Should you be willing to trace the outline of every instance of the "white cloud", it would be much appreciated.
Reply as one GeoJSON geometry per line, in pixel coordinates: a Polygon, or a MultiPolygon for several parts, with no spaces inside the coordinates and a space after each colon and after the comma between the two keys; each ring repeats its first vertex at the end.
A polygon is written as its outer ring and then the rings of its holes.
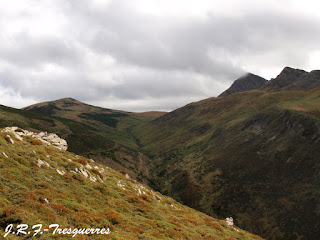
{"type": "Polygon", "coordinates": [[[320,31],[317,31],[320,21],[318,11],[319,5],[318,1],[274,0],[267,1],[247,0],[242,1],[232,0],[221,1],[213,0],[190,1],[174,0],[124,0],[86,0],[72,1],[59,0],[53,1],[13,0],[0,2],[0,91],[0,103],[17,107],[22,107],[36,101],[45,101],[65,97],[73,97],[83,101],[109,108],[119,108],[125,110],[170,110],[190,102],[217,95],[229,86],[232,81],[247,71],[269,78],[275,77],[285,65],[310,70],[319,68],[319,51],[320,31]]]}

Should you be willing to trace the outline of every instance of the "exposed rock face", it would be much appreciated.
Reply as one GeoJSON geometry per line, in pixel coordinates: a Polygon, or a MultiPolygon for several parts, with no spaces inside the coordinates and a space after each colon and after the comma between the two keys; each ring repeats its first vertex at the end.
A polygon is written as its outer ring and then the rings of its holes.
{"type": "Polygon", "coordinates": [[[307,90],[320,86],[320,70],[315,70],[303,75],[299,78],[299,81],[292,85],[292,88],[298,89],[307,90]]]}
{"type": "Polygon", "coordinates": [[[291,67],[285,67],[279,75],[274,79],[270,80],[270,83],[269,81],[268,86],[275,86],[280,88],[289,86],[290,85],[297,81],[303,76],[307,74],[307,72],[303,70],[290,68],[291,67]]]}
{"type": "Polygon", "coordinates": [[[68,146],[66,141],[55,134],[54,133],[50,133],[44,132],[36,133],[26,130],[21,129],[17,127],[7,127],[1,131],[7,133],[9,132],[14,134],[15,138],[16,138],[21,141],[23,140],[23,136],[30,136],[34,138],[39,140],[45,144],[50,145],[52,145],[57,148],[63,150],[67,150],[68,146]]]}
{"type": "Polygon", "coordinates": [[[309,90],[314,88],[320,86],[320,70],[316,70],[309,72],[303,71],[305,70],[296,69],[288,67],[285,67],[282,71],[275,79],[271,79],[265,87],[266,88],[270,88],[274,90],[309,90]]]}
{"type": "Polygon", "coordinates": [[[285,67],[277,77],[268,81],[256,75],[249,73],[245,76],[238,79],[231,85],[231,87],[218,96],[227,96],[234,93],[247,91],[255,89],[267,89],[272,91],[293,90],[309,90],[320,86],[320,70],[316,70],[309,72],[303,70],[285,67]]]}
{"type": "Polygon", "coordinates": [[[308,74],[306,71],[298,69],[291,68],[289,67],[285,67],[282,71],[275,79],[271,79],[267,86],[268,87],[276,87],[281,89],[282,88],[288,88],[286,87],[291,86],[295,83],[298,82],[301,77],[303,77],[308,74]]]}
{"type": "Polygon", "coordinates": [[[231,87],[221,94],[220,93],[219,97],[223,96],[227,96],[234,93],[263,88],[266,85],[267,81],[267,80],[259,76],[249,73],[244,76],[236,80],[231,86],[231,87]]]}

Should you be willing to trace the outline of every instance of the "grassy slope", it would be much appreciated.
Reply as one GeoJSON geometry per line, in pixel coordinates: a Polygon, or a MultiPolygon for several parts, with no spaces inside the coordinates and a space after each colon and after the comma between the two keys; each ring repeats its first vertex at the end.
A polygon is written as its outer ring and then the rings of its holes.
{"type": "MultiPolygon", "coordinates": [[[[56,222],[64,228],[86,228],[91,227],[111,229],[111,234],[102,236],[98,235],[87,236],[82,238],[79,236],[74,239],[208,239],[223,239],[227,240],[238,239],[262,239],[239,229],[228,226],[225,221],[217,220],[180,204],[172,199],[155,192],[118,172],[80,156],[48,146],[42,145],[26,136],[22,142],[9,135],[15,140],[14,144],[8,143],[4,134],[0,134],[0,238],[3,239],[4,229],[9,223],[24,223],[30,226],[41,223],[45,227],[56,222]],[[81,167],[86,168],[94,178],[102,177],[103,181],[93,182],[79,173],[72,173],[71,171],[81,167]],[[37,166],[38,159],[46,161],[50,166],[37,166]],[[64,171],[66,175],[59,175],[56,170],[64,171]],[[42,198],[48,199],[49,203],[43,203],[42,198]],[[145,192],[139,195],[138,188],[145,192]],[[119,181],[123,185],[119,187],[119,181]],[[3,151],[8,157],[4,156],[3,151]],[[87,163],[92,169],[88,168],[87,163]]],[[[58,236],[53,237],[50,233],[44,233],[40,238],[45,239],[58,238],[58,236]]],[[[11,234],[4,239],[22,239],[11,234]]],[[[71,239],[71,236],[62,236],[63,239],[71,239]]]]}
{"type": "Polygon", "coordinates": [[[73,99],[62,99],[57,101],[38,104],[27,108],[29,111],[0,106],[0,127],[11,126],[15,125],[27,129],[54,132],[68,141],[70,151],[92,158],[99,162],[110,166],[116,169],[124,169],[136,178],[142,180],[147,179],[148,171],[145,171],[148,162],[148,158],[139,152],[136,140],[129,131],[130,127],[154,119],[153,116],[137,114],[101,108],[82,103],[73,99]]]}
{"type": "Polygon", "coordinates": [[[142,150],[153,159],[151,169],[156,188],[160,191],[176,198],[188,205],[219,217],[234,216],[240,226],[270,239],[319,239],[320,233],[314,230],[320,228],[320,200],[320,178],[318,172],[320,168],[320,155],[319,151],[320,139],[320,90],[316,89],[308,92],[275,92],[253,91],[240,93],[221,98],[211,98],[185,106],[144,125],[137,126],[134,131],[143,146],[142,150]]]}

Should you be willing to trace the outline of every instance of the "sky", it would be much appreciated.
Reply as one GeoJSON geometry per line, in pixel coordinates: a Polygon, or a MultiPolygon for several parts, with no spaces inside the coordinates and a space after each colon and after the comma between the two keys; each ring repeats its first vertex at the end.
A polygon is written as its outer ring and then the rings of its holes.
{"type": "Polygon", "coordinates": [[[169,0],[11,0],[0,2],[0,104],[13,107],[20,108],[39,102],[71,97],[90,104],[108,108],[130,111],[172,110],[192,102],[218,95],[230,86],[234,80],[249,72],[259,75],[267,79],[276,77],[284,67],[288,66],[309,71],[320,68],[320,1],[297,0],[169,0]]]}

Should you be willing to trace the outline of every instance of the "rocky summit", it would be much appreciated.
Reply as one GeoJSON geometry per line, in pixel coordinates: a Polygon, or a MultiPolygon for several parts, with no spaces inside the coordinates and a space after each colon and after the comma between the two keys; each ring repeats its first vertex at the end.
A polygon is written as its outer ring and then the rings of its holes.
{"type": "Polygon", "coordinates": [[[266,88],[270,88],[276,90],[309,90],[317,87],[320,86],[320,72],[319,70],[315,70],[310,72],[307,72],[303,70],[287,67],[283,69],[283,70],[276,78],[269,81],[266,87],[266,88]]]}
{"type": "Polygon", "coordinates": [[[241,92],[246,91],[257,89],[262,89],[260,88],[264,87],[267,82],[267,80],[259,76],[249,73],[244,76],[234,81],[234,82],[229,89],[228,89],[219,95],[219,97],[227,96],[233,93],[241,92]]]}

